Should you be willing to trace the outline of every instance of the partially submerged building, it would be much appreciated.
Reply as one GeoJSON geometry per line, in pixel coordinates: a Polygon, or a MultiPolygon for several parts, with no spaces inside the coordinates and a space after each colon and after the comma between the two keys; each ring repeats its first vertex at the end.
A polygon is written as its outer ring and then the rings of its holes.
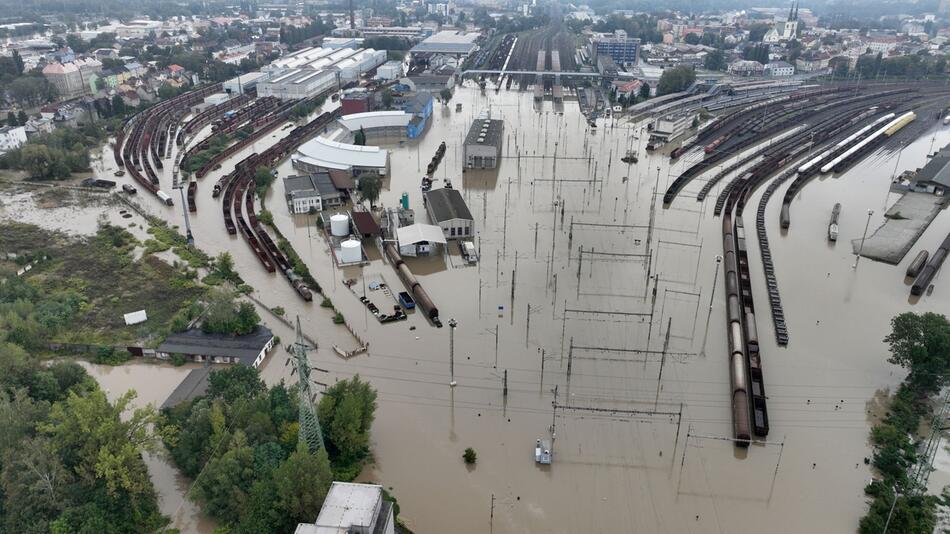
{"type": "Polygon", "coordinates": [[[320,171],[309,174],[284,177],[285,196],[290,212],[296,214],[308,213],[312,210],[321,211],[327,208],[341,205],[343,201],[343,194],[338,190],[328,171],[320,171]]]}
{"type": "Polygon", "coordinates": [[[461,194],[458,190],[446,188],[427,191],[424,196],[427,212],[432,223],[441,227],[445,239],[454,239],[471,238],[474,234],[474,219],[461,194]]]}
{"type": "Polygon", "coordinates": [[[443,230],[440,226],[421,224],[417,223],[397,228],[395,232],[400,255],[412,257],[431,255],[436,249],[437,245],[445,246],[446,240],[443,230]]]}
{"type": "Polygon", "coordinates": [[[239,336],[204,332],[198,329],[193,329],[183,332],[170,334],[156,350],[156,355],[159,359],[170,360],[179,355],[196,362],[203,362],[247,365],[255,368],[259,367],[275,344],[275,338],[272,332],[264,326],[258,325],[251,333],[239,336]]]}
{"type": "Polygon", "coordinates": [[[389,166],[389,154],[388,150],[375,146],[363,146],[345,143],[324,137],[315,137],[299,147],[291,159],[294,168],[306,172],[316,172],[322,170],[332,170],[347,171],[353,176],[358,176],[364,173],[373,172],[383,175],[388,174],[389,166]]]}
{"type": "Polygon", "coordinates": [[[465,168],[480,169],[493,169],[497,167],[501,155],[503,139],[503,120],[491,119],[486,113],[474,121],[465,139],[463,150],[463,159],[465,168]]]}

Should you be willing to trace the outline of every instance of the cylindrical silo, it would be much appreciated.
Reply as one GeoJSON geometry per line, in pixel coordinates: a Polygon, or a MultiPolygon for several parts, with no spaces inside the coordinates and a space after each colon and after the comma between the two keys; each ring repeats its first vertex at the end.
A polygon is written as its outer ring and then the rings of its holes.
{"type": "Polygon", "coordinates": [[[330,217],[331,229],[331,235],[338,237],[344,237],[349,235],[349,219],[347,215],[343,214],[335,214],[330,217]]]}
{"type": "Polygon", "coordinates": [[[341,262],[346,263],[350,263],[359,262],[362,258],[360,241],[353,239],[352,239],[341,242],[341,262]]]}

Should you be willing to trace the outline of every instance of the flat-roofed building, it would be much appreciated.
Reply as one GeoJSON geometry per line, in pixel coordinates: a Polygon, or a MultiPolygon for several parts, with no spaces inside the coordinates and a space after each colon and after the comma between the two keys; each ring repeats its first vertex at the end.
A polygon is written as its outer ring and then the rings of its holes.
{"type": "Polygon", "coordinates": [[[319,514],[314,523],[298,523],[294,534],[395,534],[395,521],[391,503],[383,498],[382,487],[378,485],[340,482],[334,480],[325,498],[319,514]]]}

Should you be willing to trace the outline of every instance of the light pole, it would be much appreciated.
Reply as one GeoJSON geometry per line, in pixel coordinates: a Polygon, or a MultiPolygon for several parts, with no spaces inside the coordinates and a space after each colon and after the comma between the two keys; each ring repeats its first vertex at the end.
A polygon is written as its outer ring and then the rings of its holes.
{"type": "Polygon", "coordinates": [[[458,384],[454,378],[454,331],[457,325],[457,321],[453,318],[449,320],[450,331],[450,349],[449,353],[450,359],[450,387],[454,387],[458,384]]]}
{"type": "Polygon", "coordinates": [[[867,210],[868,216],[866,224],[859,249],[854,264],[852,265],[852,269],[856,269],[860,258],[863,251],[863,247],[866,239],[866,235],[869,227],[871,217],[874,212],[871,208],[867,210]]]}
{"type": "Polygon", "coordinates": [[[882,534],[886,534],[891,520],[894,509],[896,505],[896,502],[898,498],[898,494],[896,486],[893,487],[894,493],[894,497],[883,529],[882,534]]]}

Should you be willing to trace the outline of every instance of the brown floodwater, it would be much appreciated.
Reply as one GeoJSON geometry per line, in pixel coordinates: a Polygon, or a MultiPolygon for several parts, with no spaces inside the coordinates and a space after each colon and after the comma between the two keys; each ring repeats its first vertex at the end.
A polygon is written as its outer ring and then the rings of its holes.
{"type": "MultiPolygon", "coordinates": [[[[643,125],[603,119],[592,132],[572,100],[560,108],[532,103],[531,92],[483,92],[468,86],[455,92],[463,112],[436,104],[432,124],[419,142],[390,145],[392,167],[379,203],[393,207],[405,191],[419,220],[424,220],[419,186],[424,167],[444,139],[449,149],[435,176],[460,189],[474,216],[481,262],[466,267],[452,246],[444,257],[407,260],[438,307],[443,323],[456,318],[454,388],[449,387],[449,328],[432,328],[418,312],[403,322],[381,326],[341,281],[382,276],[400,290],[399,278],[377,253],[368,267],[337,269],[311,216],[291,216],[286,209],[279,179],[265,198],[274,219],[357,334],[370,343],[369,353],[343,361],[331,346],[356,347],[347,329],[332,325],[329,310],[301,301],[283,278],[266,273],[240,236],[227,236],[211,186],[234,162],[275,142],[270,136],[199,182],[198,213],[191,216],[197,245],[212,254],[230,251],[241,274],[266,306],[283,306],[320,345],[310,356],[315,366],[329,370],[329,382],[359,374],[380,391],[372,438],[375,464],[360,477],[393,488],[405,518],[418,532],[760,532],[853,532],[867,505],[862,489],[872,475],[863,461],[868,455],[869,404],[878,390],[896,385],[905,373],[886,362],[889,318],[902,311],[946,311],[949,295],[938,274],[934,294],[912,303],[903,273],[907,265],[890,266],[863,259],[855,270],[848,240],[861,237],[868,209],[874,209],[871,230],[882,223],[884,209],[898,198],[887,193],[897,154],[879,151],[842,175],[814,180],[794,199],[792,228],[780,232],[777,217],[785,185],[775,193],[767,214],[770,241],[791,340],[786,349],[775,345],[756,239],[749,242],[771,428],[769,441],[738,452],[728,439],[731,429],[723,288],[713,288],[716,255],[721,253],[720,221],[712,215],[713,193],[701,204],[694,200],[702,181],[691,182],[668,209],[660,204],[664,188],[699,155],[692,153],[671,164],[665,155],[646,153],[643,125]],[[486,110],[505,121],[504,158],[497,172],[461,173],[461,143],[474,116],[486,110]],[[552,419],[556,426],[553,466],[538,467],[532,458],[535,439],[549,438],[552,419]],[[833,203],[842,202],[839,243],[830,246],[824,236],[833,203]],[[466,446],[477,450],[478,466],[467,469],[460,457],[466,446]],[[556,386],[560,405],[607,410],[551,410],[556,386]],[[627,165],[619,159],[628,150],[638,150],[639,164],[627,165]],[[652,261],[645,260],[651,239],[652,261]]],[[[923,166],[933,131],[903,149],[901,169],[923,166]]],[[[933,250],[950,229],[950,218],[941,212],[905,262],[923,245],[933,250]]],[[[182,225],[180,200],[172,209],[141,193],[139,200],[151,212],[182,225]]],[[[263,366],[267,382],[292,379],[280,350],[263,366]]],[[[126,383],[142,392],[156,386],[150,374],[126,383]]],[[[263,319],[286,341],[293,334],[266,314],[263,319]]],[[[950,140],[950,130],[937,132],[937,147],[950,140]]],[[[101,172],[110,176],[115,164],[105,156],[101,172]]],[[[155,476],[162,493],[174,478],[155,476]]],[[[278,167],[280,177],[294,173],[288,161],[278,167]]]]}

